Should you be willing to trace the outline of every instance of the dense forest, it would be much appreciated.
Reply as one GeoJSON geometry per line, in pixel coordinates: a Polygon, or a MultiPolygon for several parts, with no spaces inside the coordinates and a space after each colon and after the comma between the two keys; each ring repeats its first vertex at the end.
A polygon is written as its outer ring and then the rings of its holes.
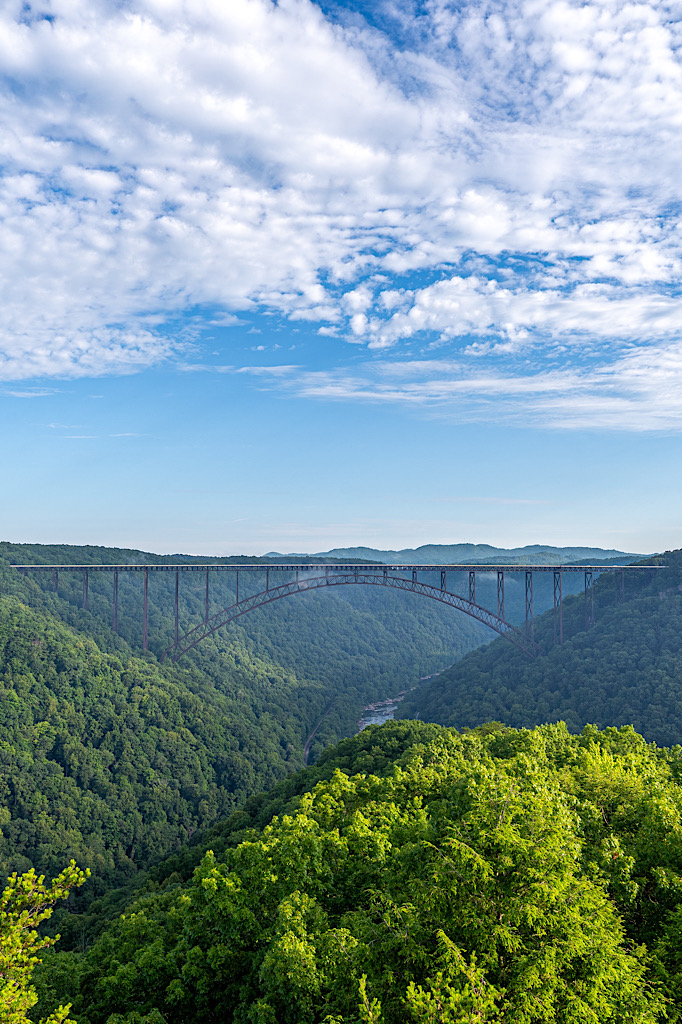
{"type": "MultiPolygon", "coordinates": [[[[89,609],[83,610],[80,577],[63,573],[56,592],[49,577],[16,573],[11,563],[151,562],[162,558],[128,550],[0,546],[0,872],[11,877],[0,903],[0,1019],[16,1024],[67,1020],[93,1024],[325,1024],[510,1021],[516,1024],[645,1024],[682,1019],[682,704],[676,695],[682,644],[682,552],[665,553],[656,569],[627,576],[624,595],[606,573],[595,587],[596,624],[586,630],[582,595],[565,598],[563,646],[554,642],[551,611],[535,621],[542,655],[532,662],[502,638],[472,651],[488,635],[476,623],[425,600],[372,588],[296,596],[217,633],[174,665],[158,659],[172,632],[172,573],[152,578],[149,653],[140,646],[141,582],[133,577],[120,586],[120,633],[111,629],[111,579],[92,573],[89,609]],[[362,705],[407,689],[399,721],[353,736],[362,705]],[[455,663],[415,688],[419,678],[455,663]],[[58,878],[52,887],[31,871],[58,878]],[[36,994],[24,986],[32,971],[36,994]]],[[[201,620],[205,591],[190,578],[181,585],[182,628],[201,620]]],[[[214,608],[233,601],[226,573],[211,584],[214,608]]]]}
{"type": "Polygon", "coordinates": [[[589,726],[575,737],[561,724],[520,731],[495,725],[461,733],[431,724],[402,721],[371,728],[324,753],[316,765],[280,783],[270,795],[251,802],[187,855],[157,866],[123,914],[117,913],[90,947],[81,952],[49,950],[34,976],[40,996],[37,1015],[69,1002],[78,1024],[213,1024],[217,1022],[296,1024],[511,1021],[560,1024],[677,1021],[682,1010],[682,749],[658,749],[628,728],[599,730],[589,726]]]}
{"type": "Polygon", "coordinates": [[[545,653],[532,661],[502,638],[477,650],[407,696],[400,708],[400,716],[425,719],[460,728],[495,720],[520,728],[563,719],[572,731],[580,731],[587,722],[603,726],[632,724],[640,734],[664,746],[682,742],[682,696],[679,689],[682,676],[682,551],[672,551],[650,561],[665,567],[653,572],[627,573],[622,598],[615,577],[606,573],[598,579],[595,589],[595,626],[585,629],[583,596],[569,597],[564,604],[564,644],[554,642],[552,613],[547,613],[537,620],[535,636],[545,653]]]}
{"type": "MultiPolygon", "coordinates": [[[[111,632],[111,579],[92,578],[88,612],[81,609],[80,576],[61,573],[57,594],[50,579],[22,575],[7,567],[8,562],[91,562],[140,560],[144,553],[103,549],[1,546],[0,573],[0,874],[31,868],[54,875],[73,857],[93,874],[82,898],[91,900],[110,887],[134,879],[138,872],[242,805],[246,798],[303,766],[305,741],[315,732],[309,749],[313,760],[327,744],[355,731],[363,705],[405,688],[481,640],[481,627],[423,599],[415,615],[407,614],[401,598],[381,604],[382,593],[356,596],[355,603],[329,595],[302,595],[212,637],[173,666],[141,651],[138,634],[141,620],[139,577],[120,586],[120,635],[111,632]]],[[[171,629],[171,596],[165,579],[155,579],[150,632],[160,649],[171,629]]],[[[204,596],[183,580],[182,611],[188,621],[199,609],[204,596]]],[[[215,586],[214,602],[227,597],[215,586]]]]}

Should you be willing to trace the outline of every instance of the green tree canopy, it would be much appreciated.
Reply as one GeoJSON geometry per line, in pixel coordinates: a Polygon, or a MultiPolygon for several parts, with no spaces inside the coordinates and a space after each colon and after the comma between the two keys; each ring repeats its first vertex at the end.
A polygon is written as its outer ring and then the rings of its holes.
{"type": "MultiPolygon", "coordinates": [[[[73,862],[47,887],[43,875],[39,876],[32,870],[21,875],[12,874],[0,898],[0,1020],[5,1024],[31,1024],[28,1013],[39,999],[31,983],[32,971],[40,961],[42,951],[50,947],[59,938],[39,937],[38,926],[50,917],[54,903],[67,897],[71,889],[82,884],[87,877],[73,862]]],[[[69,1015],[70,1005],[57,1007],[41,1024],[65,1024],[69,1015]]]]}

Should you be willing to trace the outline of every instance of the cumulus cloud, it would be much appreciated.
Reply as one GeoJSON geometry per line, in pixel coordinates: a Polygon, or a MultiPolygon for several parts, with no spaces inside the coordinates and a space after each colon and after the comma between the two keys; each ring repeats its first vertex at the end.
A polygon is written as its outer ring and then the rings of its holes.
{"type": "MultiPolygon", "coordinates": [[[[682,125],[682,19],[672,2],[545,0],[432,0],[419,12],[412,4],[376,4],[371,25],[341,6],[326,17],[311,0],[45,0],[40,5],[8,0],[0,12],[0,148],[3,172],[0,181],[0,379],[130,372],[183,352],[205,327],[238,325],[252,314],[265,311],[318,326],[321,347],[331,335],[384,352],[380,365],[441,345],[475,392],[477,379],[512,402],[526,386],[537,396],[538,415],[569,423],[578,393],[601,393],[606,426],[654,403],[638,423],[676,422],[681,315],[678,311],[681,262],[679,132],[682,125]],[[590,356],[590,367],[556,369],[567,350],[590,356]]],[[[367,388],[377,396],[384,386],[375,374],[367,388]]]]}

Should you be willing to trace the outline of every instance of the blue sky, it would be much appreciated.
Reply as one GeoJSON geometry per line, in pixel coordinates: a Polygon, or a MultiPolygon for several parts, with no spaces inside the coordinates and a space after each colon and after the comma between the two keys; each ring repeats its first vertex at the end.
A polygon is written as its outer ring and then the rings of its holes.
{"type": "Polygon", "coordinates": [[[321,550],[346,543],[398,547],[434,542],[597,544],[644,552],[682,545],[680,458],[682,403],[681,204],[682,22],[674,4],[618,0],[361,3],[253,0],[58,0],[35,5],[9,0],[0,11],[0,148],[0,423],[4,438],[2,536],[12,540],[86,542],[199,553],[321,550]]]}

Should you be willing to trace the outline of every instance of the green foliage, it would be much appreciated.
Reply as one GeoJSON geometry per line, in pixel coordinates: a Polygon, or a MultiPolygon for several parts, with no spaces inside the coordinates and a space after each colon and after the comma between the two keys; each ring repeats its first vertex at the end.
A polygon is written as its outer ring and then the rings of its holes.
{"type": "MultiPolygon", "coordinates": [[[[74,970],[62,996],[74,1002],[79,1024],[132,1024],[157,1012],[166,1024],[277,1022],[281,1024],[510,1022],[514,1024],[652,1024],[681,1010],[679,941],[682,910],[682,791],[678,779],[681,754],[649,746],[631,729],[586,730],[576,738],[562,725],[519,731],[503,727],[459,733],[418,722],[398,722],[372,728],[328,753],[296,790],[291,779],[280,785],[280,809],[265,827],[239,831],[240,843],[204,855],[187,885],[168,884],[139,897],[84,955],[69,954],[74,970]]],[[[274,796],[248,818],[273,811],[274,796]]]]}
{"type": "Polygon", "coordinates": [[[124,881],[150,862],[187,840],[197,829],[236,808],[254,789],[267,786],[302,764],[301,741],[306,728],[301,719],[307,701],[297,702],[297,680],[283,676],[274,687],[263,679],[262,669],[245,658],[221,690],[191,673],[159,668],[151,661],[102,653],[93,642],[6,597],[0,604],[0,871],[24,870],[31,866],[52,873],[71,851],[101,879],[124,881]],[[292,705],[288,714],[283,709],[288,698],[292,705]]]}
{"type": "MultiPolygon", "coordinates": [[[[82,884],[86,878],[86,873],[80,871],[73,860],[69,867],[60,873],[48,887],[44,883],[44,876],[39,876],[32,870],[20,876],[15,873],[10,878],[0,898],[0,1020],[5,1024],[30,1024],[27,1013],[39,1000],[31,983],[31,974],[41,958],[40,954],[54,943],[55,939],[40,938],[36,929],[51,916],[53,902],[67,897],[71,889],[82,884]]],[[[64,1024],[68,1018],[70,1005],[59,1007],[42,1020],[40,1024],[64,1024]]]]}

